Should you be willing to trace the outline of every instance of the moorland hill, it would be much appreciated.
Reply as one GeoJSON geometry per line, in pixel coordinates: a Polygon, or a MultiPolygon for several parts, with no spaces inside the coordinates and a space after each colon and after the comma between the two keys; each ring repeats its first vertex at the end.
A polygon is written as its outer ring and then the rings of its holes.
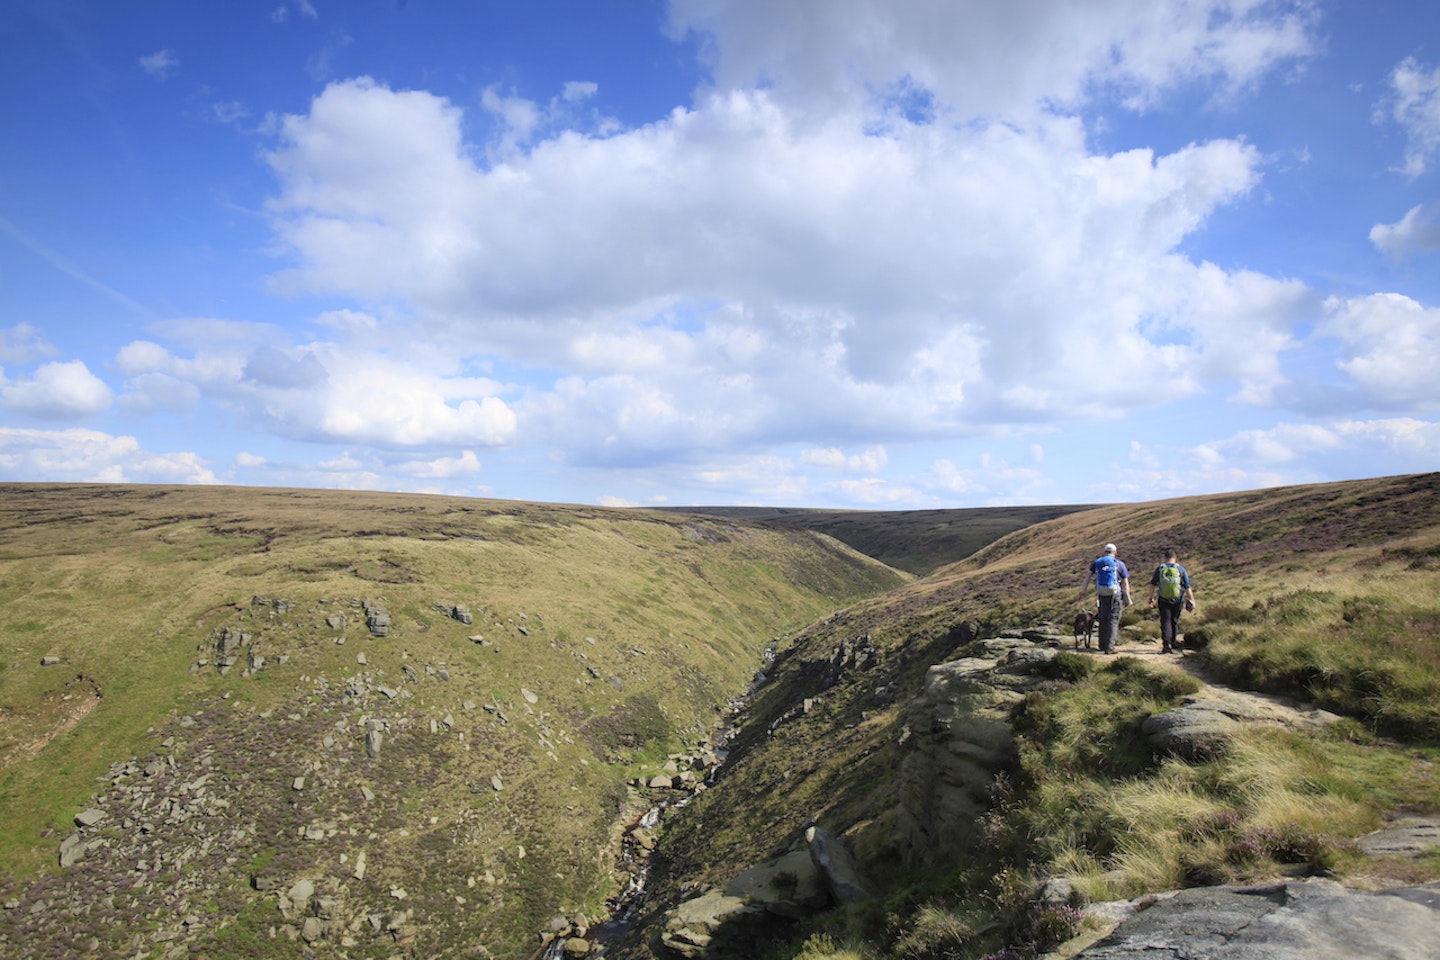
{"type": "Polygon", "coordinates": [[[299,956],[297,951],[402,948],[427,956],[526,957],[552,915],[598,916],[618,885],[612,832],[636,799],[632,786],[708,735],[726,702],[744,688],[773,637],[905,581],[906,577],[822,535],[761,529],[743,522],[634,511],[404,495],[226,488],[5,484],[0,491],[0,884],[0,956],[299,956]]]}
{"type": "MultiPolygon", "coordinates": [[[[1325,877],[1348,888],[1376,890],[1440,878],[1440,820],[1425,819],[1424,840],[1400,855],[1369,854],[1364,839],[1395,819],[1440,811],[1436,748],[1440,737],[1440,475],[1430,474],[1098,507],[1027,526],[932,574],[812,624],[786,645],[736,724],[731,753],[714,786],[669,822],[648,921],[652,942],[626,957],[666,951],[709,956],[801,956],[807,959],[1029,957],[1104,925],[1101,918],[1180,889],[1325,877]],[[1113,541],[1137,582],[1138,604],[1126,611],[1118,657],[1075,648],[1071,623],[1087,563],[1113,541]],[[1194,578],[1200,608],[1183,620],[1184,656],[1160,654],[1156,616],[1144,603],[1151,571],[1172,545],[1194,578]],[[817,862],[816,837],[851,852],[864,895],[849,900],[833,887],[814,915],[794,902],[791,891],[806,889],[804,850],[817,862]],[[752,909],[768,897],[800,920],[777,921],[752,909]],[[778,873],[788,888],[755,893],[757,883],[778,873]]],[[[1150,940],[1150,949],[1206,950],[1198,934],[1189,947],[1150,940]]],[[[1382,956],[1429,956],[1398,951],[1364,939],[1382,956]]],[[[1355,948],[1354,928],[1330,938],[1355,948]]],[[[1416,897],[1440,904],[1440,886],[1416,897]]]]}
{"type": "MultiPolygon", "coordinates": [[[[1436,748],[1440,736],[1440,474],[1050,511],[1023,526],[1014,511],[892,522],[862,517],[849,546],[825,532],[833,516],[741,517],[366,493],[87,485],[0,485],[0,957],[525,957],[597,950],[595,929],[625,878],[616,847],[654,851],[648,887],[624,925],[606,927],[603,950],[611,957],[799,957],[809,960],[1016,957],[1104,948],[1105,921],[1177,890],[1324,878],[1337,889],[1410,891],[1440,875],[1433,842],[1401,850],[1367,841],[1394,816],[1440,811],[1436,748]],[[1110,540],[1143,583],[1164,546],[1175,546],[1195,579],[1201,608],[1186,618],[1184,657],[1161,657],[1152,613],[1142,604],[1127,611],[1119,657],[1074,649],[1069,623],[1085,564],[1110,540]],[[650,804],[683,800],[657,825],[630,826],[650,804]],[[920,579],[867,557],[858,544],[929,572],[920,579]]],[[[1426,926],[1364,904],[1368,923],[1428,932],[1426,926]]],[[[1306,900],[1289,888],[1263,903],[1306,900]]]]}

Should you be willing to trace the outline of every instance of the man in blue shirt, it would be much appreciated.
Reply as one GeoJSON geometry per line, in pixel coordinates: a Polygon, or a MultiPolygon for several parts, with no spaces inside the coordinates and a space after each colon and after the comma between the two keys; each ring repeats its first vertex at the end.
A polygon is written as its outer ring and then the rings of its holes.
{"type": "Polygon", "coordinates": [[[1186,569],[1177,562],[1177,552],[1172,549],[1165,549],[1164,562],[1155,568],[1150,583],[1149,606],[1154,608],[1158,604],[1162,645],[1162,652],[1179,651],[1178,624],[1183,610],[1193,611],[1195,607],[1193,589],[1186,569]]]}
{"type": "Polygon", "coordinates": [[[1078,598],[1083,604],[1091,581],[1095,582],[1097,596],[1099,600],[1098,625],[1098,637],[1100,650],[1106,654],[1114,654],[1123,609],[1131,603],[1128,568],[1118,558],[1116,544],[1106,543],[1104,553],[1090,564],[1078,598]]]}

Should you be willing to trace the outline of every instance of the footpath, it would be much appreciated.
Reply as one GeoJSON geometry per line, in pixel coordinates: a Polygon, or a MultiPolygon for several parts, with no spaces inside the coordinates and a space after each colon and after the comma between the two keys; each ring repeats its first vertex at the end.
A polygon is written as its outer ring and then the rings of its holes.
{"type": "MultiPolygon", "coordinates": [[[[1085,909],[1093,930],[1052,954],[1045,960],[1336,960],[1436,960],[1440,955],[1440,883],[1361,890],[1321,878],[1283,878],[1260,884],[1195,888],[1119,902],[1092,904],[1085,909]]],[[[1155,743],[1179,754],[1197,756],[1216,748],[1246,724],[1272,724],[1298,729],[1317,729],[1338,721],[1338,716],[1292,699],[1230,688],[1209,677],[1196,656],[1161,653],[1158,642],[1120,644],[1116,656],[1132,656],[1187,673],[1204,685],[1179,708],[1147,720],[1146,731],[1155,743]]],[[[1357,841],[1358,848],[1371,857],[1414,858],[1440,850],[1440,816],[1395,813],[1383,828],[1357,841]]]]}

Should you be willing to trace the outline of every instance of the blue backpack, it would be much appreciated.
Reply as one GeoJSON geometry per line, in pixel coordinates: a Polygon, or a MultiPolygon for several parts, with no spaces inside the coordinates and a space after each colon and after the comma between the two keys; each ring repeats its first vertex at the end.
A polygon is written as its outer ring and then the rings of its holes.
{"type": "Polygon", "coordinates": [[[1096,564],[1096,588],[1097,596],[1114,596],[1118,589],[1118,561],[1115,557],[1107,555],[1097,559],[1096,564]]]}

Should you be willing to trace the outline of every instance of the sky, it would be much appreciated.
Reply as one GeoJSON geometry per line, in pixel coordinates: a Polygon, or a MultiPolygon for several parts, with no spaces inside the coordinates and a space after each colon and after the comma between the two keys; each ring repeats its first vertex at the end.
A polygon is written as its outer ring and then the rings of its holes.
{"type": "Polygon", "coordinates": [[[0,479],[374,489],[582,504],[672,506],[732,504],[884,509],[1135,501],[1440,470],[1440,4],[1431,0],[363,0],[3,0],[0,16],[0,479]]]}

